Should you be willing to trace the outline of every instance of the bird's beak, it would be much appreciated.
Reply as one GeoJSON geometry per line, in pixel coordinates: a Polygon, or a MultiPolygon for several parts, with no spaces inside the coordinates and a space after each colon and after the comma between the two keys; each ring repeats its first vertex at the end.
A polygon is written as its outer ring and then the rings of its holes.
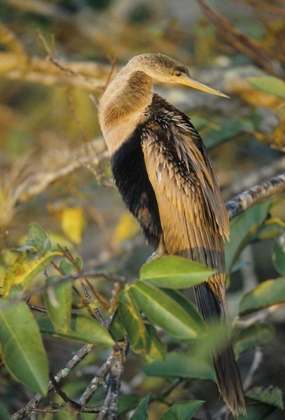
{"type": "Polygon", "coordinates": [[[229,98],[230,97],[226,95],[221,92],[210,87],[200,82],[189,76],[184,75],[186,76],[182,79],[180,79],[180,83],[182,84],[193,88],[210,94],[219,96],[227,98],[229,98]]]}

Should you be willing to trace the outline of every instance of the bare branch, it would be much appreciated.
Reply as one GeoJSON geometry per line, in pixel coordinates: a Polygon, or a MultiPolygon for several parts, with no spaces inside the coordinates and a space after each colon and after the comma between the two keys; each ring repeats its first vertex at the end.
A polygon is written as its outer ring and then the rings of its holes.
{"type": "Polygon", "coordinates": [[[24,201],[31,197],[40,193],[46,189],[51,183],[69,174],[82,166],[88,167],[93,165],[96,166],[109,157],[109,153],[106,149],[105,142],[99,138],[82,146],[66,157],[65,161],[62,162],[61,167],[52,172],[48,173],[44,171],[36,174],[32,174],[28,177],[16,187],[13,193],[14,202],[20,201],[24,201]]]}
{"type": "Polygon", "coordinates": [[[1,23],[0,24],[0,39],[3,44],[11,51],[17,56],[18,61],[22,60],[24,62],[28,61],[28,56],[24,48],[17,38],[16,37],[13,32],[10,31],[6,26],[1,23]]]}
{"type": "Polygon", "coordinates": [[[82,395],[79,400],[80,405],[86,405],[100,385],[101,385],[104,379],[110,371],[113,355],[112,355],[110,356],[109,356],[105,363],[101,366],[96,375],[92,380],[82,395]]]}
{"type": "Polygon", "coordinates": [[[124,370],[124,366],[126,358],[129,348],[129,344],[127,339],[124,341],[120,342],[117,348],[114,349],[113,357],[112,359],[110,373],[108,381],[107,391],[104,400],[97,418],[97,420],[104,420],[105,418],[108,420],[118,420],[118,406],[119,390],[121,385],[121,381],[124,370]]]}
{"type": "Polygon", "coordinates": [[[223,196],[226,200],[250,188],[254,185],[259,184],[271,178],[276,176],[285,170],[285,157],[281,157],[283,158],[277,159],[268,165],[261,167],[258,171],[256,170],[248,174],[237,181],[233,183],[227,187],[223,189],[223,196]]]}
{"type": "Polygon", "coordinates": [[[42,84],[48,86],[71,86],[87,90],[90,92],[99,91],[100,93],[105,84],[111,68],[107,65],[92,62],[68,62],[60,61],[61,65],[55,65],[55,60],[49,60],[42,58],[31,57],[27,62],[20,61],[17,54],[9,52],[0,52],[0,67],[1,77],[10,80],[19,80],[23,82],[42,84]]]}
{"type": "Polygon", "coordinates": [[[278,70],[274,64],[273,60],[271,58],[272,56],[281,60],[284,60],[284,56],[280,54],[276,54],[272,49],[265,48],[264,45],[249,37],[236,28],[222,16],[209,6],[202,0],[197,0],[203,11],[209,20],[215,27],[217,33],[238,51],[252,59],[256,64],[265,70],[270,74],[274,75],[278,75],[278,70]]]}
{"type": "MultiPolygon", "coordinates": [[[[59,383],[70,374],[73,369],[87,356],[94,347],[94,345],[90,344],[86,344],[78,351],[66,365],[64,368],[59,371],[55,377],[56,382],[59,383]]],[[[27,412],[37,407],[44,398],[41,394],[35,394],[33,398],[20,410],[14,414],[11,418],[11,420],[19,420],[24,418],[27,412]]],[[[53,385],[50,383],[48,387],[48,392],[54,389],[53,385]]]]}
{"type": "Polygon", "coordinates": [[[230,219],[232,219],[246,210],[250,208],[256,204],[266,200],[277,194],[285,191],[285,172],[270,179],[245,191],[232,199],[226,203],[226,205],[229,215],[230,219]]]}

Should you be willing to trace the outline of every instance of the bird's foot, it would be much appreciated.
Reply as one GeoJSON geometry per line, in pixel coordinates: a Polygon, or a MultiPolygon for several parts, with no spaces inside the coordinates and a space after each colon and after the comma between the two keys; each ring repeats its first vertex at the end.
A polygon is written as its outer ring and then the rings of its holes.
{"type": "Polygon", "coordinates": [[[167,255],[168,253],[166,249],[163,241],[161,241],[156,251],[152,254],[151,255],[147,260],[147,262],[148,262],[161,258],[163,256],[167,255]]]}

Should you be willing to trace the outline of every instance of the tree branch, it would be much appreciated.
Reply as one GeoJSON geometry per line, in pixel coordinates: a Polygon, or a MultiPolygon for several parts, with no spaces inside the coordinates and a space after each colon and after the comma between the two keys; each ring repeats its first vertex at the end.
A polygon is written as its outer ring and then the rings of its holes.
{"type": "MultiPolygon", "coordinates": [[[[94,347],[94,345],[90,344],[86,344],[78,351],[66,365],[66,366],[57,373],[55,377],[56,382],[59,383],[70,374],[71,371],[87,356],[94,347]]],[[[13,415],[12,414],[11,420],[20,420],[24,418],[27,413],[37,407],[44,398],[41,394],[35,394],[31,400],[26,404],[26,406],[21,409],[13,415]]],[[[48,392],[54,389],[53,383],[49,383],[48,392]]]]}
{"type": "Polygon", "coordinates": [[[243,192],[227,202],[226,205],[230,220],[256,204],[266,200],[270,198],[274,195],[285,191],[285,172],[270,179],[243,192]]]}

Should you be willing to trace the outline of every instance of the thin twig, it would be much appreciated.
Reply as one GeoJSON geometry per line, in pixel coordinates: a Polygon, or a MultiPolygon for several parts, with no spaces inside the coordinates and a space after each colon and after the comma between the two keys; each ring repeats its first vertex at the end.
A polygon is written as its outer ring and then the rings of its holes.
{"type": "Polygon", "coordinates": [[[81,405],[69,398],[65,392],[60,388],[59,384],[56,380],[52,373],[50,371],[50,380],[52,384],[54,389],[57,393],[63,400],[66,403],[70,404],[75,410],[80,411],[81,407],[81,405]]]}
{"type": "MultiPolygon", "coordinates": [[[[221,15],[209,6],[202,0],[197,0],[203,11],[209,20],[215,27],[216,31],[231,45],[238,51],[252,59],[257,65],[265,69],[270,74],[277,75],[278,72],[271,58],[272,54],[276,59],[276,54],[271,50],[266,48],[260,43],[249,37],[236,28],[221,15]]],[[[284,60],[284,56],[279,54],[278,57],[280,60],[284,60]]]]}
{"type": "Polygon", "coordinates": [[[250,387],[251,383],[252,383],[253,377],[255,373],[258,369],[261,363],[262,363],[263,357],[261,349],[258,347],[256,347],[254,357],[252,362],[251,367],[246,378],[245,379],[243,383],[243,389],[246,390],[250,387]]]}
{"type": "MultiPolygon", "coordinates": [[[[95,346],[91,344],[87,344],[77,351],[77,352],[69,361],[64,368],[57,373],[55,377],[56,382],[59,383],[70,374],[73,369],[87,356],[94,347],[95,346]]],[[[14,414],[11,418],[11,420],[19,420],[24,418],[27,412],[37,407],[44,398],[41,394],[35,394],[31,400],[20,410],[14,414]]],[[[53,385],[50,383],[48,387],[48,392],[54,389],[53,385]]]]}
{"type": "Polygon", "coordinates": [[[82,146],[69,155],[61,165],[61,167],[51,172],[39,172],[35,174],[32,174],[22,182],[17,187],[13,193],[13,197],[15,201],[24,201],[31,197],[40,193],[46,189],[53,182],[69,174],[79,168],[83,166],[92,164],[97,165],[102,161],[109,158],[109,152],[105,150],[96,153],[96,147],[99,150],[105,149],[105,144],[95,141],[83,146],[82,146]],[[89,154],[86,153],[88,149],[89,154]]]}
{"type": "Polygon", "coordinates": [[[102,384],[105,378],[108,374],[110,372],[113,355],[112,355],[110,356],[109,356],[105,363],[100,367],[96,375],[92,380],[82,395],[79,400],[80,405],[86,405],[100,385],[102,384]]]}
{"type": "MultiPolygon", "coordinates": [[[[52,286],[55,287],[60,284],[67,282],[72,281],[79,279],[83,277],[96,278],[102,278],[108,281],[115,283],[124,281],[123,277],[118,276],[105,272],[96,271],[90,270],[91,271],[84,272],[74,273],[63,276],[53,282],[52,286]]],[[[20,294],[12,300],[7,301],[6,304],[3,304],[1,310],[5,311],[9,306],[21,301],[26,301],[30,296],[32,292],[28,291],[20,294]]],[[[36,295],[41,293],[51,286],[46,284],[35,288],[32,293],[36,295]]]]}

